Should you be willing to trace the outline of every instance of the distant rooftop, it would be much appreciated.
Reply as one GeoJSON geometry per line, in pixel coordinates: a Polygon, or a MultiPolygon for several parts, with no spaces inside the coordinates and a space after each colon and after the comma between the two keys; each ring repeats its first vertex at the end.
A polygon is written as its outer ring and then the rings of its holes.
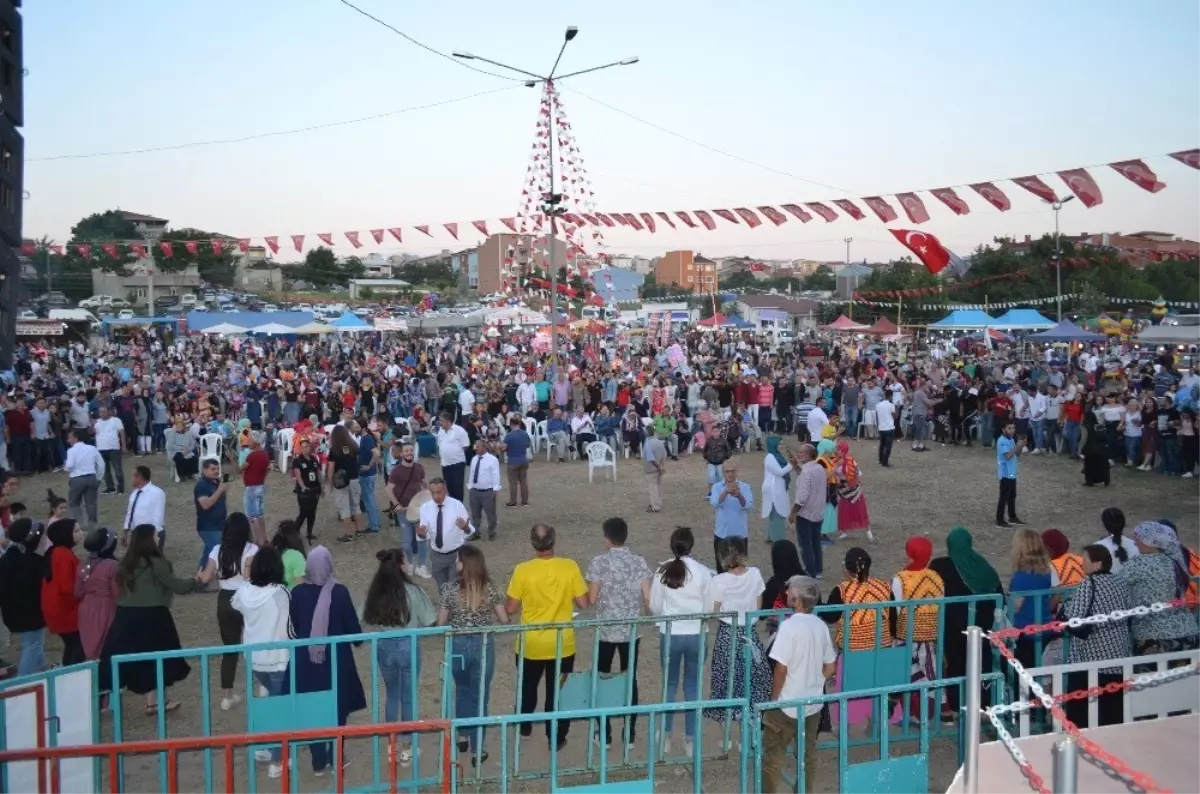
{"type": "Polygon", "coordinates": [[[158,218],[153,216],[121,210],[117,210],[117,214],[126,220],[137,222],[162,223],[168,223],[167,219],[158,218]]]}

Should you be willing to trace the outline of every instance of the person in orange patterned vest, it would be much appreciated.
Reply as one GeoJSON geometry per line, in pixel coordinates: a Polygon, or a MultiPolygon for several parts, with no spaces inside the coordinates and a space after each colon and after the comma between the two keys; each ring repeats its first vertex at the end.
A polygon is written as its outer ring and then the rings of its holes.
{"type": "Polygon", "coordinates": [[[1069,539],[1059,530],[1055,528],[1045,530],[1042,534],[1042,540],[1051,558],[1051,565],[1057,577],[1057,586],[1072,586],[1077,585],[1084,579],[1083,561],[1080,556],[1069,553],[1069,539]]]}
{"type": "MultiPolygon", "coordinates": [[[[900,645],[911,644],[911,681],[916,682],[937,678],[936,659],[940,609],[938,605],[927,604],[898,610],[895,644],[900,645]],[[912,622],[911,635],[909,627],[910,613],[912,622]]],[[[933,544],[927,537],[910,537],[905,546],[908,563],[892,580],[892,595],[895,601],[912,601],[945,597],[945,585],[940,575],[927,567],[933,555],[933,544]]],[[[914,691],[909,697],[909,720],[918,724],[921,716],[920,695],[914,691]]],[[[892,724],[898,724],[904,720],[903,706],[898,704],[892,715],[892,724]]],[[[928,719],[934,716],[935,700],[931,689],[925,713],[928,719]]]]}

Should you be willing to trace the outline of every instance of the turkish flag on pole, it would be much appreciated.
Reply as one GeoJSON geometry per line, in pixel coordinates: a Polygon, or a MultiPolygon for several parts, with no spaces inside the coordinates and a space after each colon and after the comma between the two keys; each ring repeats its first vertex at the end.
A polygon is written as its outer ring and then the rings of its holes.
{"type": "Polygon", "coordinates": [[[329,246],[333,245],[331,233],[318,233],[317,235],[320,240],[329,246]]]}
{"type": "Polygon", "coordinates": [[[1194,149],[1172,153],[1169,156],[1193,168],[1200,169],[1200,149],[1194,149]]]}
{"type": "Polygon", "coordinates": [[[359,231],[348,231],[343,233],[355,249],[362,247],[362,244],[359,239],[359,231]]]}
{"type": "Polygon", "coordinates": [[[297,235],[291,235],[291,238],[296,251],[299,252],[301,251],[303,246],[305,235],[303,234],[299,234],[297,235]]]}
{"type": "Polygon", "coordinates": [[[456,240],[458,239],[458,223],[446,223],[442,225],[452,237],[456,240]]]}
{"type": "Polygon", "coordinates": [[[1064,180],[1068,187],[1080,200],[1086,207],[1091,208],[1103,203],[1102,194],[1094,180],[1084,168],[1066,170],[1057,172],[1058,176],[1064,180]]]}
{"type": "Polygon", "coordinates": [[[923,223],[929,221],[929,215],[922,201],[917,197],[915,193],[901,193],[896,196],[909,219],[915,223],[923,223]]]}
{"type": "Polygon", "coordinates": [[[1011,209],[1011,203],[1007,196],[991,182],[970,184],[970,187],[1002,213],[1011,209]]]}
{"type": "Polygon", "coordinates": [[[169,257],[173,257],[173,247],[171,242],[160,242],[159,246],[165,256],[169,257]]]}
{"type": "Polygon", "coordinates": [[[369,231],[377,244],[382,244],[385,232],[385,229],[373,229],[369,231]]]}
{"type": "Polygon", "coordinates": [[[777,209],[771,206],[767,205],[765,206],[760,206],[756,208],[765,217],[777,226],[787,222],[787,217],[777,209]]]}
{"type": "Polygon", "coordinates": [[[703,210],[699,210],[691,212],[698,218],[706,230],[714,230],[716,226],[715,222],[709,213],[703,210]]]}
{"type": "Polygon", "coordinates": [[[676,211],[675,214],[688,228],[696,228],[696,224],[686,211],[676,211]]]}
{"type": "Polygon", "coordinates": [[[716,209],[712,211],[719,217],[737,225],[739,222],[736,216],[728,209],[716,209]]]}
{"type": "Polygon", "coordinates": [[[1159,181],[1155,173],[1140,159],[1129,160],[1111,163],[1110,167],[1140,187],[1152,193],[1156,193],[1166,187],[1165,183],[1159,181]]]}
{"type": "Polygon", "coordinates": [[[837,218],[837,213],[825,205],[819,202],[805,202],[806,206],[810,208],[828,222],[834,222],[837,218]]]}
{"type": "Polygon", "coordinates": [[[516,221],[515,217],[506,217],[504,218],[500,218],[501,223],[508,227],[511,231],[515,233],[517,232],[516,221]]]}
{"type": "Polygon", "coordinates": [[[279,252],[278,236],[271,236],[269,237],[265,237],[264,240],[266,244],[274,254],[279,252]]]}
{"type": "Polygon", "coordinates": [[[837,199],[832,202],[845,213],[855,220],[862,220],[866,217],[862,211],[851,201],[847,199],[837,199]]]}
{"type": "Polygon", "coordinates": [[[109,256],[114,259],[118,257],[117,246],[115,243],[105,243],[100,246],[103,251],[109,256]]]}
{"type": "Polygon", "coordinates": [[[962,260],[943,246],[938,239],[931,234],[914,230],[890,229],[891,234],[917,256],[932,274],[938,274],[949,265],[958,276],[964,274],[969,266],[962,260]]]}
{"type": "Polygon", "coordinates": [[[667,212],[657,211],[656,213],[662,221],[666,223],[671,229],[677,229],[674,223],[671,219],[667,212]]]}
{"type": "Polygon", "coordinates": [[[968,206],[957,194],[953,189],[947,188],[931,189],[932,195],[941,201],[953,211],[957,215],[968,215],[970,210],[968,206]]]}
{"type": "Polygon", "coordinates": [[[133,253],[140,258],[145,258],[147,255],[147,247],[143,244],[134,243],[130,245],[130,247],[133,253]]]}
{"type": "Polygon", "coordinates": [[[740,207],[733,210],[746,224],[750,228],[756,228],[763,223],[754,212],[748,208],[740,207]]]}
{"type": "Polygon", "coordinates": [[[489,236],[488,230],[485,221],[481,220],[473,221],[472,224],[480,233],[486,237],[489,236]]]}
{"type": "Polygon", "coordinates": [[[783,204],[779,206],[784,210],[790,213],[799,219],[802,223],[806,223],[812,220],[812,216],[800,206],[796,204],[783,204]]]}
{"type": "Polygon", "coordinates": [[[198,242],[189,240],[184,243],[185,248],[189,254],[194,255],[198,255],[198,242]]]}
{"type": "Polygon", "coordinates": [[[647,212],[638,213],[646,228],[652,233],[656,233],[656,228],[655,221],[652,214],[647,212]]]}
{"type": "Polygon", "coordinates": [[[1029,176],[1011,179],[1014,183],[1032,193],[1036,196],[1048,202],[1054,202],[1059,200],[1052,188],[1036,175],[1029,176]]]}
{"type": "Polygon", "coordinates": [[[250,238],[238,238],[237,243],[238,247],[241,253],[247,253],[251,242],[250,238]]]}
{"type": "Polygon", "coordinates": [[[216,256],[221,256],[223,252],[223,242],[219,239],[213,239],[209,241],[212,252],[216,256]]]}
{"type": "Polygon", "coordinates": [[[387,230],[398,242],[402,242],[402,227],[392,227],[387,230]]]}
{"type": "Polygon", "coordinates": [[[870,196],[862,199],[867,205],[880,219],[883,223],[889,223],[897,220],[898,216],[895,211],[886,200],[878,196],[870,196]]]}
{"type": "Polygon", "coordinates": [[[430,237],[432,237],[428,226],[416,226],[415,228],[419,231],[425,234],[430,237]]]}

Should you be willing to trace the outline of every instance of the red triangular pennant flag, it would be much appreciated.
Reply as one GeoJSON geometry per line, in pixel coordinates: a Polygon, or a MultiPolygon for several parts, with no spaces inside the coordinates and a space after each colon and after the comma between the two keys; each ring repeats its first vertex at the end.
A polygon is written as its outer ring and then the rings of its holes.
{"type": "Polygon", "coordinates": [[[644,229],[638,218],[632,213],[623,213],[623,217],[627,224],[636,230],[641,231],[644,229]]]}
{"type": "Polygon", "coordinates": [[[173,247],[171,242],[160,242],[159,246],[165,256],[169,257],[173,257],[173,247]]]}
{"type": "Polygon", "coordinates": [[[807,202],[804,204],[822,217],[827,222],[834,222],[837,218],[837,213],[820,202],[807,202]]]}
{"type": "Polygon", "coordinates": [[[696,224],[686,211],[675,211],[676,216],[689,228],[696,228],[696,224]]]}
{"type": "Polygon", "coordinates": [[[896,196],[909,219],[914,223],[922,223],[927,222],[930,218],[924,204],[921,200],[915,193],[901,193],[896,196]]]}
{"type": "Polygon", "coordinates": [[[145,258],[147,255],[147,247],[143,244],[131,244],[130,247],[132,252],[139,258],[145,258]]]}
{"type": "Polygon", "coordinates": [[[616,221],[619,225],[624,226],[628,226],[630,225],[627,220],[624,213],[611,213],[610,215],[612,219],[616,221]]]}
{"type": "Polygon", "coordinates": [[[264,240],[266,244],[270,249],[274,253],[278,253],[279,249],[278,238],[277,236],[272,236],[268,237],[265,237],[264,240]]]}
{"type": "Polygon", "coordinates": [[[672,229],[676,228],[668,213],[660,211],[657,211],[656,214],[672,229]]]}
{"type": "Polygon", "coordinates": [[[761,225],[761,220],[750,208],[740,207],[733,210],[746,224],[750,228],[755,228],[761,225]]]}
{"type": "Polygon", "coordinates": [[[184,242],[184,246],[186,251],[190,254],[194,256],[198,254],[198,242],[190,240],[184,242]]]}
{"type": "Polygon", "coordinates": [[[776,226],[782,225],[787,222],[787,217],[777,209],[769,205],[767,206],[760,206],[756,209],[761,213],[776,226]]]}
{"type": "Polygon", "coordinates": [[[714,230],[716,226],[715,222],[711,216],[707,211],[698,210],[696,211],[692,211],[694,215],[698,218],[703,226],[708,230],[714,230]]]}
{"type": "Polygon", "coordinates": [[[613,220],[606,214],[597,212],[596,215],[603,225],[609,228],[613,228],[615,225],[613,220]]]}
{"type": "Polygon", "coordinates": [[[1032,193],[1036,196],[1048,202],[1054,202],[1059,200],[1052,188],[1036,175],[1032,175],[1013,179],[1014,183],[1032,193]]]}
{"type": "Polygon", "coordinates": [[[318,238],[328,246],[332,247],[333,243],[332,238],[332,233],[317,233],[318,238]]]}
{"type": "Polygon", "coordinates": [[[457,223],[446,223],[442,225],[455,240],[459,239],[457,231],[458,225],[457,223]]]}
{"type": "Polygon", "coordinates": [[[83,258],[90,258],[92,251],[92,246],[89,244],[79,244],[75,246],[77,251],[83,258]]]}
{"type": "Polygon", "coordinates": [[[1093,178],[1084,168],[1066,170],[1057,172],[1058,176],[1064,180],[1068,187],[1080,200],[1086,207],[1091,208],[1103,203],[1102,193],[1093,178]]]}
{"type": "Polygon", "coordinates": [[[105,243],[100,246],[103,251],[109,256],[114,259],[118,257],[117,246],[115,243],[105,243]]]}
{"type": "Polygon", "coordinates": [[[739,222],[736,216],[728,209],[714,209],[713,211],[717,216],[730,222],[736,225],[739,222]]]}
{"type": "Polygon", "coordinates": [[[513,232],[516,233],[517,231],[516,220],[514,217],[507,217],[505,218],[500,218],[500,222],[503,224],[513,232]]]}
{"type": "Polygon", "coordinates": [[[1004,193],[991,182],[970,184],[970,187],[997,209],[1002,212],[1011,209],[1011,202],[1004,193]]]}
{"type": "Polygon", "coordinates": [[[832,201],[836,206],[844,211],[848,215],[855,220],[863,220],[866,216],[853,202],[847,199],[837,199],[832,201]]]}
{"type": "Polygon", "coordinates": [[[237,242],[238,247],[241,253],[247,253],[250,246],[251,240],[248,238],[239,238],[237,242]]]}
{"type": "Polygon", "coordinates": [[[343,233],[355,249],[362,247],[362,244],[359,239],[359,231],[348,231],[343,233]]]}
{"type": "Polygon", "coordinates": [[[383,229],[373,229],[369,231],[377,244],[381,244],[383,241],[385,230],[383,229]]]}
{"type": "Polygon", "coordinates": [[[398,242],[402,242],[402,227],[392,227],[387,230],[398,242]]]}
{"type": "Polygon", "coordinates": [[[895,211],[886,200],[878,196],[870,196],[862,199],[867,205],[879,218],[883,223],[889,223],[897,220],[898,216],[895,211]]]}
{"type": "Polygon", "coordinates": [[[1194,149],[1172,153],[1169,156],[1193,168],[1200,169],[1200,149],[1194,149]]]}
{"type": "Polygon", "coordinates": [[[488,230],[485,221],[482,220],[472,221],[472,225],[485,237],[489,236],[488,230]]]}
{"type": "Polygon", "coordinates": [[[419,231],[425,234],[430,237],[433,237],[429,230],[429,226],[416,226],[415,228],[419,231]]]}
{"type": "Polygon", "coordinates": [[[970,210],[968,206],[957,194],[953,189],[947,188],[934,189],[930,191],[934,197],[941,201],[953,211],[957,215],[968,215],[970,210]]]}
{"type": "Polygon", "coordinates": [[[656,232],[656,228],[654,219],[651,213],[643,212],[639,214],[641,219],[648,230],[652,233],[656,232]]]}
{"type": "Polygon", "coordinates": [[[1156,193],[1166,187],[1165,183],[1159,181],[1155,173],[1140,159],[1129,160],[1111,163],[1110,167],[1140,187],[1152,193],[1156,193]]]}
{"type": "Polygon", "coordinates": [[[24,256],[30,257],[35,255],[37,250],[35,242],[31,240],[23,240],[20,249],[21,254],[24,256]]]}
{"type": "Polygon", "coordinates": [[[781,208],[798,218],[801,222],[806,223],[812,220],[812,216],[800,206],[796,204],[782,204],[781,208]]]}
{"type": "Polygon", "coordinates": [[[305,237],[305,234],[299,234],[295,235],[290,235],[292,240],[296,251],[299,253],[302,249],[305,237]]]}
{"type": "Polygon", "coordinates": [[[223,252],[223,241],[219,239],[213,239],[209,241],[211,249],[214,255],[220,257],[223,252]]]}

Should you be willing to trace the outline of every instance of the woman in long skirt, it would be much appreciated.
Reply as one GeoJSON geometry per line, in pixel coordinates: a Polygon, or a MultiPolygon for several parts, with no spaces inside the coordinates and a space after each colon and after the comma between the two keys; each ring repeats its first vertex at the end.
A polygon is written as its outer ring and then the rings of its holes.
{"type": "MultiPolygon", "coordinates": [[[[711,668],[711,696],[718,699],[743,697],[748,691],[752,704],[770,701],[772,692],[772,681],[766,653],[754,628],[745,625],[745,613],[762,608],[761,596],[766,587],[758,569],[747,564],[745,542],[740,539],[732,539],[721,543],[718,551],[723,572],[714,577],[710,586],[710,596],[715,612],[735,613],[736,617],[719,618],[711,668]],[[747,657],[749,657],[749,676],[747,680],[747,657]]],[[[727,715],[734,721],[740,720],[741,712],[731,709],[705,709],[704,716],[717,721],[724,721],[727,715]]]]}
{"type": "Polygon", "coordinates": [[[773,434],[766,438],[767,453],[764,460],[764,474],[762,490],[762,515],[767,521],[766,527],[767,543],[774,543],[787,538],[789,531],[789,523],[787,519],[790,508],[790,487],[792,466],[780,450],[781,437],[773,434]]]}
{"type": "Polygon", "coordinates": [[[870,527],[870,520],[867,502],[860,478],[856,461],[850,453],[850,444],[845,440],[838,442],[838,465],[837,469],[838,483],[837,524],[839,538],[852,531],[865,530],[869,541],[874,540],[870,527]]]}
{"type": "Polygon", "coordinates": [[[1101,398],[1096,400],[1097,405],[1084,412],[1081,423],[1087,436],[1082,445],[1084,485],[1090,487],[1102,482],[1107,488],[1110,482],[1110,453],[1105,424],[1098,415],[1099,406],[1103,404],[1101,398]]]}

